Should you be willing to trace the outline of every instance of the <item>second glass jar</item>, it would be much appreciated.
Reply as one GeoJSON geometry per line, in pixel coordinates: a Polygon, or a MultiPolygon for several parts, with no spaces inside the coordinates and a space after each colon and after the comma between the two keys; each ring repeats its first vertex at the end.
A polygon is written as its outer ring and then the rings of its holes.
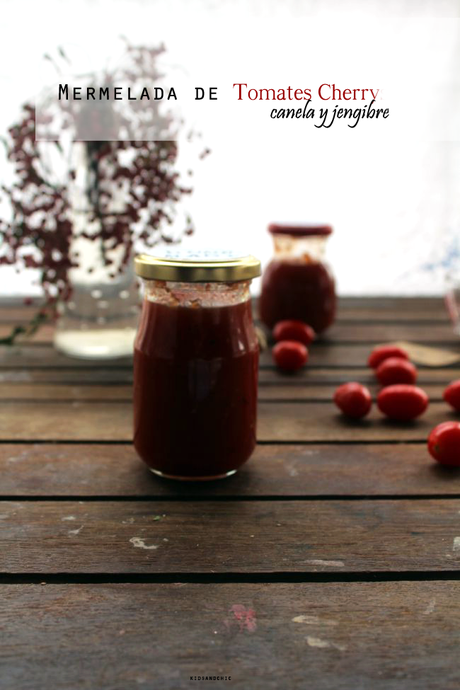
{"type": "Polygon", "coordinates": [[[326,240],[332,232],[331,226],[325,225],[290,226],[273,224],[268,228],[274,239],[274,257],[265,270],[263,276],[259,308],[260,317],[267,327],[272,328],[280,320],[293,319],[303,321],[309,325],[318,333],[324,332],[334,322],[336,311],[336,299],[335,280],[324,258],[326,240]]]}

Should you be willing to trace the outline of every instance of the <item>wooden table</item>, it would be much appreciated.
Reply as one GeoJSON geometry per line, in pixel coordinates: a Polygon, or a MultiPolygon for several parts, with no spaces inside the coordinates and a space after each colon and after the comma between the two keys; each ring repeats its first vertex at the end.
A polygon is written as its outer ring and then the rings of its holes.
{"type": "MultiPolygon", "coordinates": [[[[308,688],[312,690],[459,689],[458,651],[460,639],[460,474],[438,468],[427,454],[425,440],[433,425],[453,417],[442,400],[443,386],[460,375],[460,368],[421,370],[420,382],[433,400],[428,414],[416,423],[399,425],[383,420],[375,410],[365,422],[351,423],[339,417],[330,400],[337,383],[357,379],[376,388],[364,362],[373,344],[394,339],[407,339],[459,349],[440,299],[342,299],[339,320],[326,339],[312,347],[310,366],[297,376],[283,376],[274,369],[266,351],[261,364],[258,448],[251,462],[233,478],[205,485],[181,485],[154,478],[137,458],[131,444],[131,362],[92,363],[68,359],[52,350],[50,327],[25,346],[0,350],[0,415],[0,544],[1,604],[0,687],[5,690],[177,688],[308,688]],[[231,676],[231,680],[195,682],[194,676],[231,676]]],[[[0,332],[22,315],[24,308],[0,308],[0,332]]]]}

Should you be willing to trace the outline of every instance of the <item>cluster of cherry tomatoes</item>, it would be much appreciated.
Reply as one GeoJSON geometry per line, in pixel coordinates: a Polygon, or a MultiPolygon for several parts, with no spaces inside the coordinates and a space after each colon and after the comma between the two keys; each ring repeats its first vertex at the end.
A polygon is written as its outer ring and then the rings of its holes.
{"type": "MultiPolygon", "coordinates": [[[[402,422],[414,420],[422,415],[429,406],[429,398],[425,391],[416,385],[418,374],[417,368],[410,362],[407,352],[402,348],[391,346],[380,346],[373,350],[368,359],[368,366],[374,370],[376,378],[382,386],[376,400],[379,410],[390,419],[402,422]]],[[[276,344],[273,348],[272,353],[275,364],[282,370],[291,372],[299,370],[307,363],[309,355],[308,348],[315,338],[315,333],[311,327],[301,321],[287,320],[278,323],[272,331],[276,344]]],[[[450,421],[439,425],[432,430],[428,439],[428,449],[433,458],[444,465],[460,467],[460,422],[450,421]]],[[[342,384],[334,393],[334,402],[345,416],[355,419],[362,419],[370,412],[372,405],[372,397],[368,388],[357,382],[342,384]]],[[[450,384],[444,392],[444,399],[453,409],[460,412],[460,379],[450,384]]]]}
{"type": "Polygon", "coordinates": [[[277,323],[273,330],[273,336],[277,344],[272,348],[272,353],[275,364],[284,371],[292,372],[301,369],[308,361],[309,355],[308,346],[312,343],[316,336],[315,332],[310,326],[303,322],[294,320],[285,320],[277,323]]]}
{"type": "MultiPolygon", "coordinates": [[[[389,418],[396,421],[407,421],[414,420],[425,412],[429,404],[429,398],[425,391],[415,385],[418,375],[417,369],[409,360],[408,354],[401,347],[383,346],[373,350],[368,359],[368,364],[375,372],[376,377],[382,386],[377,396],[377,405],[380,411],[389,418]]],[[[441,424],[434,428],[428,437],[428,449],[433,458],[442,464],[450,466],[460,466],[460,422],[449,421],[441,424]]],[[[346,416],[356,419],[365,417],[371,409],[372,401],[368,388],[356,382],[341,385],[335,392],[334,401],[338,407],[346,416]]],[[[450,384],[444,391],[444,399],[455,411],[460,411],[460,380],[450,384]]]]}
{"type": "MultiPolygon", "coordinates": [[[[418,375],[417,369],[409,360],[407,353],[401,348],[389,346],[383,346],[374,349],[368,358],[368,366],[374,370],[376,377],[382,386],[377,398],[377,405],[380,411],[390,419],[400,421],[409,421],[417,418],[425,412],[429,404],[429,399],[425,391],[415,385],[418,375]]],[[[358,383],[347,383],[337,389],[334,396],[335,403],[346,416],[353,418],[363,418],[368,414],[372,406],[372,401],[369,389],[358,383]]]]}

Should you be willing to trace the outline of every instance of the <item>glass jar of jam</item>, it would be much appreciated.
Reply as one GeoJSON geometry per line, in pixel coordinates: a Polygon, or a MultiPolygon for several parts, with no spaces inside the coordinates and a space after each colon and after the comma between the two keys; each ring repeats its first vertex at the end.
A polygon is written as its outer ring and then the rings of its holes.
{"type": "Polygon", "coordinates": [[[249,288],[251,279],[260,275],[260,262],[252,256],[237,257],[221,252],[190,253],[184,256],[173,250],[158,256],[139,255],[135,261],[136,274],[144,280],[144,300],[134,353],[134,445],[138,454],[154,473],[169,478],[185,480],[202,480],[222,478],[233,474],[251,455],[256,445],[256,422],[259,346],[253,323],[249,288]]]}
{"type": "Polygon", "coordinates": [[[271,329],[279,320],[292,319],[303,321],[309,325],[318,333],[325,331],[334,321],[336,310],[336,301],[335,282],[329,268],[324,262],[325,245],[328,237],[333,231],[329,225],[301,226],[292,226],[272,224],[268,229],[274,240],[274,257],[263,273],[261,293],[259,304],[260,319],[271,329]]]}

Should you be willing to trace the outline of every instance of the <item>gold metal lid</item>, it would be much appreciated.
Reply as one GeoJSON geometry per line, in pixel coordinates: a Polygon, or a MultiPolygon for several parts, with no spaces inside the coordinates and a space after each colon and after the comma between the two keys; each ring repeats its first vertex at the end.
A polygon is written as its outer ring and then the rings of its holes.
{"type": "Polygon", "coordinates": [[[135,270],[137,275],[145,279],[181,282],[235,282],[249,280],[261,275],[261,266],[260,261],[251,255],[242,256],[230,251],[217,250],[199,251],[184,251],[179,248],[164,250],[155,255],[140,254],[135,259],[135,270]]]}

